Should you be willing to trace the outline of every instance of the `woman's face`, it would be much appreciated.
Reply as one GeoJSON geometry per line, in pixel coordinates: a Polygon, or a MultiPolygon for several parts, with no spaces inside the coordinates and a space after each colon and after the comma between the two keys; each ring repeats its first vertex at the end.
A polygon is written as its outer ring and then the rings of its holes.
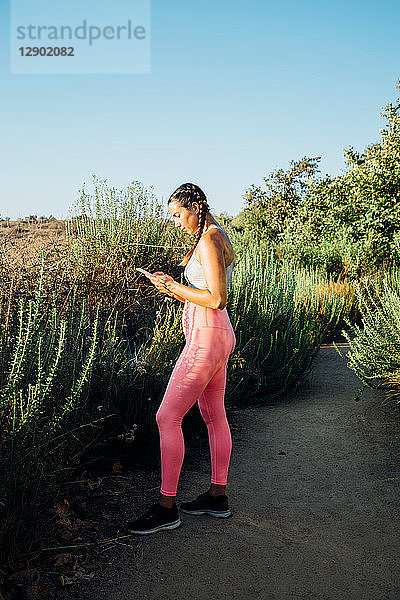
{"type": "Polygon", "coordinates": [[[168,209],[174,219],[175,226],[181,230],[186,233],[193,234],[197,231],[199,223],[198,215],[199,211],[199,204],[195,202],[192,204],[192,208],[188,209],[179,205],[177,202],[173,201],[168,204],[168,209]]]}

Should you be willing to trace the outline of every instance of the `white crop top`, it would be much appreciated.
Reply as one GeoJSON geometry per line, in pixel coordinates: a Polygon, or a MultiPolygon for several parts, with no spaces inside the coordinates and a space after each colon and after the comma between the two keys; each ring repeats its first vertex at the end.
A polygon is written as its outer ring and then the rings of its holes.
{"type": "MultiPolygon", "coordinates": [[[[188,283],[190,287],[197,289],[208,289],[205,279],[203,271],[202,266],[195,254],[194,251],[185,267],[184,274],[185,278],[188,283]]],[[[226,273],[227,289],[229,289],[230,284],[233,270],[235,266],[235,257],[229,266],[226,267],[226,273]]],[[[216,227],[222,229],[220,230],[226,231],[221,227],[212,223],[208,229],[212,227],[216,227]]]]}

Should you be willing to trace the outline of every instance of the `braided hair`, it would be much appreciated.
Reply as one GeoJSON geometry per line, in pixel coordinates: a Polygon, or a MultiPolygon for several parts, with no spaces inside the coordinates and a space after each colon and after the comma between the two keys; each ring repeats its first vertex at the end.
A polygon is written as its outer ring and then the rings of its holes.
{"type": "Polygon", "coordinates": [[[185,266],[188,262],[194,251],[204,231],[206,220],[206,215],[210,208],[207,202],[205,194],[197,185],[190,183],[185,183],[180,186],[173,192],[168,201],[168,204],[174,201],[178,203],[178,205],[182,206],[188,209],[192,209],[192,203],[194,202],[198,203],[200,208],[199,213],[199,225],[193,246],[180,263],[179,266],[185,266]]]}

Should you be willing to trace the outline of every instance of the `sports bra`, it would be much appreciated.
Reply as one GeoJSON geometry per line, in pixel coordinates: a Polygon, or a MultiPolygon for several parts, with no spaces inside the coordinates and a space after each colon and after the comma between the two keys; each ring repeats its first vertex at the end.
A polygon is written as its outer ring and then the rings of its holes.
{"type": "MultiPolygon", "coordinates": [[[[184,273],[185,278],[188,283],[190,287],[197,289],[208,289],[208,287],[204,277],[202,266],[196,255],[194,251],[185,268],[184,273]]],[[[226,268],[226,273],[227,289],[229,289],[230,284],[233,270],[235,266],[235,257],[232,262],[226,268]]],[[[212,227],[216,227],[221,229],[226,233],[222,227],[218,225],[212,224],[207,230],[212,227]]]]}

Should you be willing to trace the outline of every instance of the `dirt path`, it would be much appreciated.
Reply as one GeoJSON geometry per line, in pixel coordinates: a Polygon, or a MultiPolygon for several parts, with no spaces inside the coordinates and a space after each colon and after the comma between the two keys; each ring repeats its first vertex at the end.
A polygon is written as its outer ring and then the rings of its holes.
{"type": "MultiPolygon", "coordinates": [[[[226,520],[182,515],[182,527],[142,537],[129,536],[99,555],[92,580],[57,590],[56,600],[217,600],[222,599],[315,600],[400,600],[399,566],[400,532],[399,486],[400,478],[400,426],[397,408],[382,403],[382,394],[368,389],[358,402],[353,399],[360,382],[333,347],[322,347],[309,380],[302,390],[288,396],[277,405],[229,411],[228,418],[232,427],[233,447],[227,492],[234,516],[226,520]]],[[[185,456],[177,497],[178,502],[191,499],[209,487],[209,453],[199,457],[185,456]]],[[[134,518],[158,498],[159,470],[153,470],[138,478],[138,487],[132,495],[130,504],[122,506],[115,525],[115,535],[122,535],[121,518],[134,518]]]]}

